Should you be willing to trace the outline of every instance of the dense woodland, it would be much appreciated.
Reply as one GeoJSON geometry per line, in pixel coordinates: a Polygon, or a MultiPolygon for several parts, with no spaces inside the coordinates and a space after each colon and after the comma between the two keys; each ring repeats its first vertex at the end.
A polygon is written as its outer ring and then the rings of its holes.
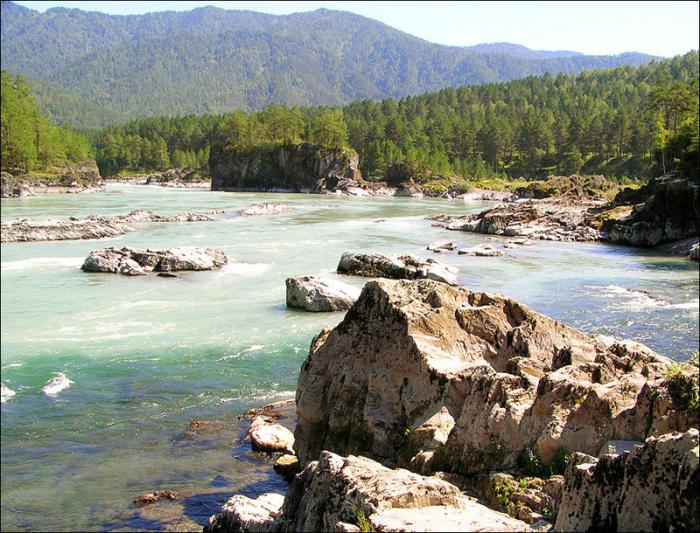
{"type": "Polygon", "coordinates": [[[88,159],[91,151],[89,143],[86,137],[68,128],[60,128],[53,125],[41,111],[32,95],[29,85],[20,77],[15,77],[3,70],[1,74],[0,98],[1,102],[0,119],[0,167],[11,172],[23,172],[44,169],[50,166],[68,161],[78,162],[88,159]]]}
{"type": "Polygon", "coordinates": [[[471,178],[497,177],[541,177],[551,173],[599,173],[614,177],[647,177],[675,168],[697,176],[698,162],[698,52],[691,52],[686,55],[636,68],[628,67],[566,75],[532,77],[511,82],[444,90],[416,97],[356,102],[343,107],[292,107],[272,105],[257,113],[238,111],[224,114],[140,119],[102,131],[94,137],[98,163],[104,174],[162,169],[172,166],[204,166],[211,153],[226,147],[232,149],[249,148],[264,144],[308,142],[333,146],[350,146],[360,153],[363,176],[381,180],[388,166],[401,160],[427,172],[471,178]]]}
{"type": "Polygon", "coordinates": [[[227,112],[233,108],[257,112],[272,102],[303,106],[340,105],[363,99],[403,98],[449,87],[505,81],[551,72],[576,73],[586,70],[647,63],[654,57],[636,52],[611,56],[588,56],[571,51],[541,52],[503,43],[465,47],[449,47],[428,42],[373,20],[347,12],[323,10],[279,16],[253,12],[206,7],[184,12],[160,12],[124,17],[76,9],[52,8],[43,13],[6,1],[2,1],[2,68],[29,78],[41,107],[56,123],[81,128],[98,128],[139,117],[227,112]],[[76,97],[89,104],[81,108],[73,104],[76,97]]]}

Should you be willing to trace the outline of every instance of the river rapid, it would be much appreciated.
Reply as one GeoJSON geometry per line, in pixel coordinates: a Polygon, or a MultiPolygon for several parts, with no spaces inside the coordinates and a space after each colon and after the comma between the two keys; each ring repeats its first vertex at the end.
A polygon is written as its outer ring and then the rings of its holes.
{"type": "MultiPolygon", "coordinates": [[[[1,244],[0,253],[2,412],[2,530],[120,530],[199,529],[233,492],[253,496],[266,491],[284,492],[286,485],[271,469],[272,459],[249,452],[237,416],[246,409],[293,396],[298,372],[314,334],[341,321],[343,313],[306,313],[285,307],[285,277],[303,275],[341,279],[334,270],[343,251],[417,254],[459,267],[460,283],[471,289],[504,294],[583,332],[635,339],[676,360],[686,360],[698,346],[698,263],[637,249],[602,244],[538,242],[531,246],[507,250],[501,258],[434,254],[424,249],[430,242],[448,238],[461,247],[500,243],[492,237],[434,228],[424,217],[430,214],[462,214],[480,211],[493,203],[401,198],[362,198],[308,195],[228,193],[110,183],[103,194],[53,195],[1,200],[2,219],[124,214],[132,209],[148,209],[163,213],[225,209],[220,218],[211,222],[141,225],[132,233],[108,240],[1,244]],[[91,249],[125,245],[137,247],[208,246],[224,250],[230,263],[219,271],[185,273],[178,279],[151,276],[134,278],[82,272],[79,267],[91,249]],[[294,210],[273,216],[237,217],[236,210],[259,201],[286,201],[294,210]],[[159,489],[177,490],[180,499],[139,509],[130,504],[139,494],[159,489]],[[188,424],[195,420],[221,421],[222,426],[211,434],[188,434],[188,424]]],[[[343,281],[361,287],[367,279],[342,277],[343,281]]]]}

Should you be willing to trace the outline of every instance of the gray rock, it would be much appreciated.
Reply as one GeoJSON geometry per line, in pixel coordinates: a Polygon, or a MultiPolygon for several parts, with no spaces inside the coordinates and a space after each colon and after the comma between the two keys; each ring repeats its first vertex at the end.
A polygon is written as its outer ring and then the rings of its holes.
{"type": "Polygon", "coordinates": [[[110,247],[90,252],[82,266],[82,270],[89,272],[97,272],[114,273],[131,276],[144,275],[149,271],[164,272],[183,270],[209,270],[221,267],[227,263],[227,258],[221,251],[209,248],[192,248],[186,247],[161,250],[142,250],[125,247],[119,249],[110,247]]]}
{"type": "Polygon", "coordinates": [[[601,448],[599,452],[598,457],[600,458],[605,455],[614,455],[616,456],[621,454],[633,450],[637,446],[644,444],[638,441],[612,440],[606,442],[601,448]]]}
{"type": "Polygon", "coordinates": [[[338,282],[324,281],[308,276],[286,279],[286,302],[288,307],[299,308],[314,312],[344,311],[349,309],[360,294],[360,289],[338,282]]]}
{"type": "Polygon", "coordinates": [[[411,255],[405,255],[397,257],[391,257],[380,254],[360,254],[347,252],[342,255],[337,269],[338,273],[343,274],[371,277],[381,277],[395,279],[430,279],[457,286],[458,269],[440,263],[432,259],[424,259],[411,255]]]}
{"type": "Polygon", "coordinates": [[[14,221],[0,223],[0,242],[19,242],[63,240],[97,239],[122,235],[134,229],[128,224],[145,223],[195,222],[215,220],[211,215],[219,212],[212,212],[200,214],[186,212],[172,215],[164,215],[148,211],[136,210],[124,215],[110,216],[97,216],[93,215],[82,219],[73,217],[66,220],[36,220],[22,219],[14,221]]]}

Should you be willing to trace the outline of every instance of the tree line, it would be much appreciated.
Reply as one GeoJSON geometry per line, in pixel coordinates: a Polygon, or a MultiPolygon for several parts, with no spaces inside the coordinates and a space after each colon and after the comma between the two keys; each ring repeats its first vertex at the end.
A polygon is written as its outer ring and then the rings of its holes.
{"type": "Polygon", "coordinates": [[[91,148],[88,139],[83,135],[68,128],[55,127],[41,111],[31,93],[31,89],[22,77],[12,75],[2,69],[0,83],[0,167],[11,172],[25,172],[43,169],[52,165],[63,163],[67,161],[78,162],[84,161],[91,157],[91,148]]]}
{"type": "Polygon", "coordinates": [[[306,142],[330,146],[348,146],[359,152],[363,176],[381,180],[389,166],[402,161],[429,172],[466,178],[500,177],[507,178],[539,178],[549,174],[600,173],[612,177],[649,177],[674,168],[697,176],[698,158],[698,52],[634,68],[626,67],[569,75],[544,75],[505,83],[447,89],[415,97],[355,102],[343,107],[291,107],[274,104],[255,114],[237,111],[220,115],[192,115],[174,118],[157,117],[137,120],[101,131],[94,138],[98,163],[106,176],[122,171],[151,171],[176,166],[205,166],[210,154],[221,149],[248,149],[263,145],[306,142]]]}

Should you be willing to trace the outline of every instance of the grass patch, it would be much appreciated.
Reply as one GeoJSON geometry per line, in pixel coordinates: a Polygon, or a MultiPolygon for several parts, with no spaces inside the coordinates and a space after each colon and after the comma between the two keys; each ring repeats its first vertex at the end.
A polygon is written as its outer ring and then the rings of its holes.
{"type": "Polygon", "coordinates": [[[690,360],[683,363],[672,363],[667,368],[665,378],[667,387],[670,395],[674,402],[680,409],[693,411],[697,411],[700,405],[698,380],[696,372],[698,367],[699,353],[695,351],[695,355],[690,360]]]}

